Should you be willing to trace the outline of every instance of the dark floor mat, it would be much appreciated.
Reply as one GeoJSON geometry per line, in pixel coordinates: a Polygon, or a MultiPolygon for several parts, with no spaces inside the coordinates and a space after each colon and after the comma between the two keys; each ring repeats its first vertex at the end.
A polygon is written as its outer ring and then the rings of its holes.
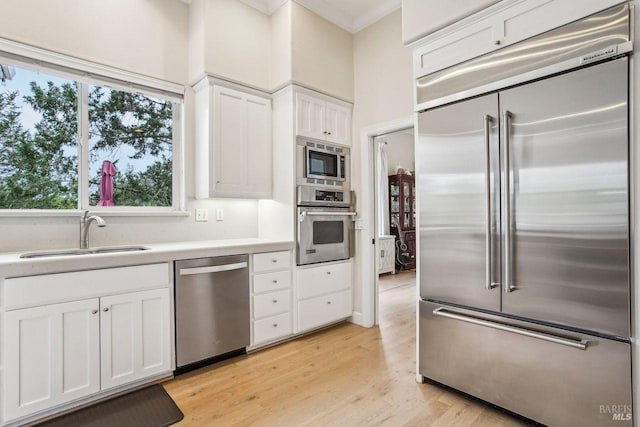
{"type": "Polygon", "coordinates": [[[95,404],[77,411],[37,424],[37,427],[127,427],[164,427],[169,426],[183,419],[183,414],[161,385],[154,385],[140,390],[95,404]]]}

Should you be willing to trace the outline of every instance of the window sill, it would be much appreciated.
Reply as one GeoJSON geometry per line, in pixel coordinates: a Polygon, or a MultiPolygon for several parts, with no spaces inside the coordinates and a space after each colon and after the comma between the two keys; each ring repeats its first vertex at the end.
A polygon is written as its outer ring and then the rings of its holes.
{"type": "MultiPolygon", "coordinates": [[[[88,210],[92,213],[105,217],[186,217],[190,216],[190,211],[162,210],[114,210],[99,208],[88,210]]],[[[0,218],[5,217],[11,218],[20,217],[79,217],[84,214],[85,210],[0,210],[0,218]]]]}

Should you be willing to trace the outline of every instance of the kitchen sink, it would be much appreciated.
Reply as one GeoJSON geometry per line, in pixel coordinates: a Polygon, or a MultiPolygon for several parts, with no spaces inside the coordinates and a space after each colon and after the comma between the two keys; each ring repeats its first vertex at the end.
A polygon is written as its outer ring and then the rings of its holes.
{"type": "Polygon", "coordinates": [[[127,252],[149,250],[149,248],[142,246],[120,246],[116,247],[104,247],[98,248],[76,249],[66,249],[54,251],[50,251],[32,252],[21,254],[19,258],[38,258],[60,256],[72,256],[96,254],[127,252]]]}

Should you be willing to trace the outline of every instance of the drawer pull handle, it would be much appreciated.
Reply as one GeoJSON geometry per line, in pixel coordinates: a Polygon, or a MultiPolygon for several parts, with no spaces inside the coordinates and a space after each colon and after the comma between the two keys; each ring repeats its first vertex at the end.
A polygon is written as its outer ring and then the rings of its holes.
{"type": "Polygon", "coordinates": [[[108,306],[107,308],[106,306],[103,310],[103,312],[108,312],[109,310],[108,306]]]}
{"type": "Polygon", "coordinates": [[[273,303],[277,303],[278,301],[279,300],[274,300],[276,299],[272,300],[273,303]]]}
{"type": "Polygon", "coordinates": [[[491,328],[513,333],[539,339],[575,348],[582,350],[586,350],[588,345],[588,340],[578,340],[566,338],[535,331],[512,326],[500,323],[469,316],[451,311],[441,307],[440,307],[433,311],[434,315],[453,319],[491,328]]]}
{"type": "Polygon", "coordinates": [[[92,314],[94,314],[94,315],[98,313],[100,311],[98,310],[92,310],[92,314]]]}
{"type": "Polygon", "coordinates": [[[273,325],[274,328],[277,328],[278,326],[277,322],[276,324],[275,322],[273,325]]]}

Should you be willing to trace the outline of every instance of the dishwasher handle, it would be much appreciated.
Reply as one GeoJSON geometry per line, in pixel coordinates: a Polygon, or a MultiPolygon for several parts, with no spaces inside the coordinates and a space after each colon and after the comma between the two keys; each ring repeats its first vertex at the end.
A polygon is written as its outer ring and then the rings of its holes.
{"type": "Polygon", "coordinates": [[[231,271],[245,268],[249,267],[247,262],[241,262],[239,263],[227,264],[223,265],[213,266],[200,267],[188,268],[183,268],[179,270],[179,275],[183,276],[186,275],[204,274],[231,271]]]}

